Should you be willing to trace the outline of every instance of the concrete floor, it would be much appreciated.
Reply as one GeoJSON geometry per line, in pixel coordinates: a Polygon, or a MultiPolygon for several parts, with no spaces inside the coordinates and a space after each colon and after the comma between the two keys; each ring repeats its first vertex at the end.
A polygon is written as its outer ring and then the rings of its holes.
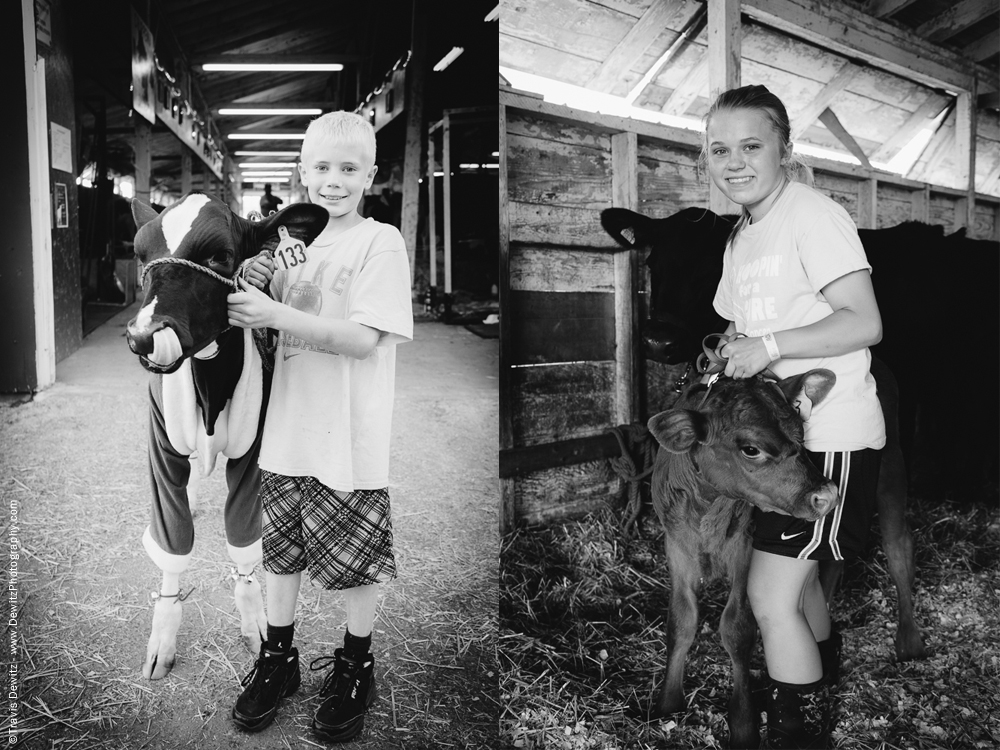
{"type": "MultiPolygon", "coordinates": [[[[244,735],[233,728],[228,711],[253,660],[240,643],[221,521],[224,474],[220,467],[200,486],[196,519],[195,561],[181,586],[196,586],[178,635],[178,664],[168,679],[146,683],[139,674],[151,619],[149,592],[158,586],[159,575],[139,542],[149,514],[146,442],[148,376],[124,342],[124,325],[138,310],[134,304],[85,337],[82,348],[57,365],[57,383],[26,402],[24,397],[0,400],[0,507],[16,501],[20,509],[22,544],[31,551],[20,612],[25,661],[33,668],[21,745],[47,747],[72,738],[76,749],[149,747],[262,748],[314,746],[308,723],[320,676],[303,674],[303,686],[273,726],[258,735],[244,735]],[[104,706],[102,720],[95,723],[93,706],[104,706]],[[47,720],[38,700],[59,719],[47,720]]],[[[417,318],[413,342],[399,346],[390,481],[399,578],[386,586],[377,621],[377,668],[383,675],[382,699],[373,708],[361,747],[432,748],[446,725],[451,747],[494,747],[499,709],[496,661],[498,566],[498,340],[480,338],[462,327],[417,318]]],[[[295,631],[304,663],[333,648],[342,636],[343,611],[338,596],[305,584],[295,631]]]]}

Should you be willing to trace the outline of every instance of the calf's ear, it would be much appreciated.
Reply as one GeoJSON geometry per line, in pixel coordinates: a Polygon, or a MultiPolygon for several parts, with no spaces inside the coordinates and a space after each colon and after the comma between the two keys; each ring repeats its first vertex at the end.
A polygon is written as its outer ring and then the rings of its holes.
{"type": "Polygon", "coordinates": [[[798,412],[803,421],[807,421],[811,414],[811,409],[826,397],[836,382],[836,376],[832,371],[825,369],[816,369],[784,379],[778,383],[787,400],[798,412]]]}
{"type": "Polygon", "coordinates": [[[263,250],[272,251],[277,245],[279,240],[278,227],[285,226],[291,236],[308,246],[323,231],[329,220],[329,214],[323,207],[309,203],[295,203],[251,225],[256,253],[263,250]]]}
{"type": "Polygon", "coordinates": [[[610,208],[601,211],[601,223],[606,232],[621,246],[629,248],[644,246],[648,235],[648,227],[651,219],[628,209],[620,208],[610,208]]]}
{"type": "Polygon", "coordinates": [[[137,199],[132,199],[131,204],[132,214],[137,230],[150,221],[156,218],[158,214],[152,207],[148,206],[137,199]]]}
{"type": "Polygon", "coordinates": [[[710,432],[707,418],[699,412],[692,410],[675,409],[659,413],[650,419],[647,424],[649,430],[663,448],[669,452],[677,454],[689,452],[696,443],[705,444],[710,442],[710,432]]]}

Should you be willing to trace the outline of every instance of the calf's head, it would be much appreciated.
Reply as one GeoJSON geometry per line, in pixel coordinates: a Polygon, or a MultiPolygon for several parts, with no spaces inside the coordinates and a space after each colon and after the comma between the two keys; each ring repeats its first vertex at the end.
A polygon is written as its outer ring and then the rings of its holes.
{"type": "Polygon", "coordinates": [[[705,397],[705,386],[699,384],[688,389],[676,408],[656,415],[647,424],[664,451],[689,457],[695,472],[721,495],[745,500],[763,509],[810,520],[819,519],[836,507],[840,500],[836,485],[824,477],[808,458],[803,443],[803,419],[807,419],[811,408],[824,399],[836,381],[836,377],[830,370],[813,370],[775,383],[756,378],[742,380],[720,379],[705,397]]]}
{"type": "Polygon", "coordinates": [[[672,364],[692,360],[700,351],[700,342],[708,332],[725,329],[726,323],[716,313],[712,304],[722,271],[723,252],[734,223],[733,217],[721,216],[702,208],[687,208],[663,219],[654,219],[624,208],[610,208],[601,212],[601,225],[620,246],[647,251],[646,263],[650,274],[650,293],[648,319],[642,329],[644,353],[647,358],[672,364]]]}
{"type": "Polygon", "coordinates": [[[156,263],[145,275],[142,307],[125,329],[129,348],[138,355],[143,366],[152,372],[169,373],[177,370],[185,358],[199,353],[209,356],[218,337],[228,329],[227,296],[235,288],[224,279],[232,279],[241,263],[246,259],[277,245],[279,225],[286,227],[290,235],[308,245],[326,226],[328,215],[323,207],[302,203],[295,204],[258,222],[252,222],[235,215],[224,202],[201,193],[191,193],[159,213],[135,199],[131,203],[137,229],[134,245],[136,256],[144,268],[154,261],[168,258],[183,261],[156,263]]]}

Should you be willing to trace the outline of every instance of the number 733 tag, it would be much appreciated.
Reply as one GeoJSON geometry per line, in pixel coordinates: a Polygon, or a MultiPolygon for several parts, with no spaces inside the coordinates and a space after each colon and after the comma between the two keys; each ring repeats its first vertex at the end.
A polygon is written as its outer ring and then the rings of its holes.
{"type": "Polygon", "coordinates": [[[300,241],[290,236],[285,226],[279,225],[278,229],[279,237],[279,242],[274,252],[276,263],[280,263],[285,270],[289,269],[307,262],[306,246],[300,241]]]}

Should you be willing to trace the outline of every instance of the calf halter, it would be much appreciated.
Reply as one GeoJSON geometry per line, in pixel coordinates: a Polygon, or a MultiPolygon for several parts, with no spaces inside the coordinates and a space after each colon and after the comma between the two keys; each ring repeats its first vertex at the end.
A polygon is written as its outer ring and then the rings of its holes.
{"type": "Polygon", "coordinates": [[[239,286],[235,279],[228,278],[219,274],[211,269],[189,260],[181,258],[167,257],[151,260],[149,263],[144,265],[140,281],[140,286],[145,286],[146,276],[153,267],[162,264],[183,264],[209,275],[237,291],[240,291],[239,286]]]}

